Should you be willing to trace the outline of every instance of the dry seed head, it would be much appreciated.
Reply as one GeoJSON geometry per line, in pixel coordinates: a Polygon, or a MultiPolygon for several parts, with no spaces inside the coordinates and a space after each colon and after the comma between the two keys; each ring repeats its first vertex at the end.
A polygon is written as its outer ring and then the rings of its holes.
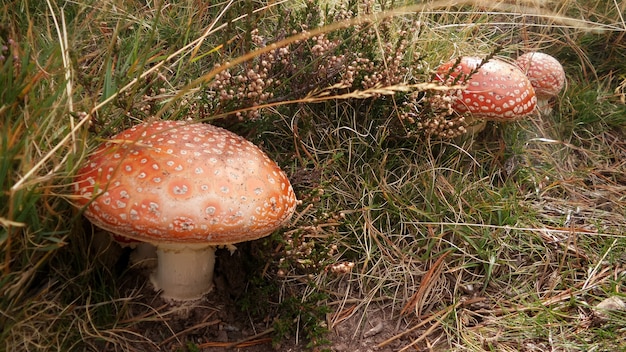
{"type": "Polygon", "coordinates": [[[352,272],[351,271],[355,265],[353,262],[340,262],[338,263],[330,264],[326,266],[325,271],[330,272],[334,274],[346,274],[350,272],[352,272]]]}

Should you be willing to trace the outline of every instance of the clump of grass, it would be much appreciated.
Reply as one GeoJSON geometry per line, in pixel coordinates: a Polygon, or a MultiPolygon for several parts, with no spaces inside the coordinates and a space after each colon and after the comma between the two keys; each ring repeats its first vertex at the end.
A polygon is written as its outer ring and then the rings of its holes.
{"type": "Polygon", "coordinates": [[[355,317],[354,334],[359,334],[373,308],[386,310],[401,331],[390,329],[369,341],[383,347],[437,346],[454,350],[503,350],[598,349],[623,344],[624,312],[616,309],[603,316],[596,307],[608,297],[623,298],[625,229],[624,104],[623,21],[616,3],[569,0],[560,10],[548,9],[548,4],[490,5],[471,0],[459,5],[443,0],[402,10],[387,2],[321,3],[226,3],[212,6],[124,3],[71,3],[60,9],[50,2],[31,4],[23,12],[5,11],[1,30],[0,85],[11,88],[1,91],[0,196],[1,334],[7,350],[56,349],[134,350],[173,347],[190,350],[214,345],[187,333],[195,328],[175,325],[177,308],[149,306],[140,285],[130,290],[118,281],[127,273],[89,243],[96,234],[72,206],[72,176],[85,154],[102,139],[143,120],[155,117],[209,121],[231,128],[262,146],[289,173],[302,204],[291,226],[245,254],[268,261],[257,266],[239,306],[274,333],[275,341],[295,335],[318,347],[327,343],[325,333],[355,317]],[[528,49],[552,52],[564,62],[569,81],[552,114],[507,125],[492,125],[474,138],[443,139],[424,132],[420,124],[438,117],[456,124],[460,117],[431,109],[421,98],[432,94],[431,71],[441,62],[462,55],[513,57],[528,49]],[[143,333],[136,329],[152,322],[159,325],[158,334],[143,333]],[[266,297],[266,303],[251,308],[250,297],[266,297]]]}

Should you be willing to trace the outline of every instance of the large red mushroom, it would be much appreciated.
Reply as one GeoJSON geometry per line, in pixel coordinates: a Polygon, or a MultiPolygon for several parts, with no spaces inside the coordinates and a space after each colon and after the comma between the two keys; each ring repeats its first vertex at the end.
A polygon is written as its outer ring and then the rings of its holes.
{"type": "Polygon", "coordinates": [[[137,125],[113,137],[94,152],[79,171],[75,181],[76,203],[84,209],[84,215],[95,225],[115,234],[156,245],[159,264],[150,278],[156,289],[162,290],[163,297],[178,301],[198,299],[211,290],[216,247],[255,239],[268,235],[288,221],[294,212],[297,202],[293,189],[284,172],[254,144],[224,129],[207,124],[176,121],[156,121],[137,125]]]}
{"type": "Polygon", "coordinates": [[[535,92],[529,80],[518,67],[497,59],[491,59],[486,62],[479,58],[466,56],[459,59],[453,59],[439,66],[436,71],[435,80],[442,82],[447,85],[457,84],[466,86],[465,89],[454,89],[447,93],[452,98],[451,107],[460,114],[469,113],[472,118],[499,121],[513,121],[524,117],[533,112],[536,104],[535,92]]]}

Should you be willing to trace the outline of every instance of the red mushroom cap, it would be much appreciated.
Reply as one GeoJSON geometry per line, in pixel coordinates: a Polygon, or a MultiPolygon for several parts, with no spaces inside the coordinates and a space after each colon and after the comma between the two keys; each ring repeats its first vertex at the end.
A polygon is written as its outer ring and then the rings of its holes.
{"type": "Polygon", "coordinates": [[[495,120],[506,121],[519,119],[531,113],[536,105],[536,98],[534,90],[528,78],[515,66],[494,58],[481,65],[482,59],[475,57],[463,57],[459,60],[451,60],[441,65],[437,70],[435,78],[446,84],[458,84],[468,86],[463,90],[454,90],[449,93],[454,99],[452,103],[452,108],[460,113],[470,112],[474,117],[495,120]]]}
{"type": "Polygon", "coordinates": [[[145,242],[173,242],[204,243],[212,245],[230,244],[255,239],[269,234],[290,218],[295,209],[297,201],[289,180],[276,164],[255,145],[241,137],[221,128],[206,124],[177,121],[159,121],[140,124],[120,133],[98,148],[79,171],[75,184],[78,205],[85,206],[85,216],[96,225],[110,232],[145,242]]]}
{"type": "Polygon", "coordinates": [[[547,54],[538,52],[529,52],[517,58],[515,62],[518,67],[525,73],[531,82],[539,99],[548,99],[557,95],[563,89],[565,82],[565,73],[561,64],[553,57],[547,54]]]}
{"type": "Polygon", "coordinates": [[[139,243],[141,243],[142,242],[131,238],[126,237],[121,235],[113,234],[112,237],[113,240],[119,244],[123,246],[127,246],[139,243]]]}

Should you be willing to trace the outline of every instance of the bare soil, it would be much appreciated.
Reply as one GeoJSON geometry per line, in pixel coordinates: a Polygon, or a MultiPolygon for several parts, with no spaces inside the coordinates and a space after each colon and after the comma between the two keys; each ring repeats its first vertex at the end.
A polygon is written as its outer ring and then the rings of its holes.
{"type": "MultiPolygon", "coordinates": [[[[127,297],[132,297],[127,306],[125,326],[119,333],[125,337],[97,347],[103,351],[195,351],[197,347],[201,351],[246,351],[250,352],[273,351],[286,352],[290,351],[323,350],[360,352],[373,351],[396,351],[411,343],[424,330],[418,330],[396,339],[382,347],[376,347],[381,343],[397,335],[407,328],[407,322],[399,318],[397,311],[393,314],[390,308],[372,304],[367,312],[354,311],[339,319],[335,319],[347,310],[332,309],[328,316],[330,331],[324,338],[330,343],[313,348],[307,346],[307,341],[298,340],[293,336],[276,337],[271,314],[264,316],[255,316],[242,309],[240,302],[248,274],[241,258],[245,253],[245,249],[232,255],[226,250],[218,250],[215,277],[215,289],[199,301],[182,304],[167,302],[154,290],[148,280],[149,268],[128,268],[123,270],[121,288],[127,297]]],[[[128,256],[128,250],[119,257],[123,263],[128,256]]],[[[257,302],[266,306],[269,302],[257,302]]]]}

